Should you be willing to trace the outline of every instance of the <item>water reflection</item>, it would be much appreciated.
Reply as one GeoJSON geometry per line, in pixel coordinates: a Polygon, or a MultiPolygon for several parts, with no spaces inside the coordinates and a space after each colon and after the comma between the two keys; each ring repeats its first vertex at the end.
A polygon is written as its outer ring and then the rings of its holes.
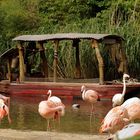
{"type": "MultiPolygon", "coordinates": [[[[28,130],[26,129],[35,130],[39,130],[46,131],[47,129],[47,121],[38,114],[38,106],[39,102],[46,99],[48,97],[44,96],[30,96],[21,96],[19,97],[15,96],[11,96],[11,108],[10,112],[12,120],[12,124],[10,126],[8,123],[7,117],[3,119],[0,128],[7,128],[23,130],[28,130]]],[[[77,133],[90,133],[90,127],[89,122],[90,112],[91,106],[80,99],[75,99],[63,97],[63,98],[60,97],[65,105],[66,105],[66,111],[65,116],[61,117],[61,124],[55,123],[51,122],[52,126],[52,131],[68,132],[77,133]],[[74,111],[71,106],[75,103],[76,103],[80,104],[80,108],[78,111],[74,111]]],[[[98,102],[96,106],[95,107],[95,121],[93,118],[92,123],[92,133],[97,134],[100,126],[101,121],[104,117],[105,115],[111,107],[111,101],[109,100],[103,100],[105,101],[98,102]]]]}
{"type": "Polygon", "coordinates": [[[17,126],[18,128],[22,128],[24,125],[24,111],[25,113],[23,104],[19,104],[17,112],[18,113],[17,118],[17,126]]]}

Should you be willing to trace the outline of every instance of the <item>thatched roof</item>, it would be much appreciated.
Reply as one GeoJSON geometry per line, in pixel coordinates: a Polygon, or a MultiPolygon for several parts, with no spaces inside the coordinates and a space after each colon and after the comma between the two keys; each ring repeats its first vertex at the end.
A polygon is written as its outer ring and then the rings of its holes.
{"type": "Polygon", "coordinates": [[[51,34],[37,35],[25,35],[19,36],[14,38],[13,41],[39,41],[54,40],[64,40],[79,39],[91,39],[100,40],[105,38],[114,39],[124,39],[121,36],[108,34],[94,34],[78,33],[59,33],[55,34],[51,34]]]}

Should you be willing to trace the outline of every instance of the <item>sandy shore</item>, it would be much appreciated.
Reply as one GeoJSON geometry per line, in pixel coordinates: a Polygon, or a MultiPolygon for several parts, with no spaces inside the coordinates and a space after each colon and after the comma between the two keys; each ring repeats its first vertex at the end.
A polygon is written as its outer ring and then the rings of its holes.
{"type": "Polygon", "coordinates": [[[0,140],[98,140],[98,139],[102,140],[106,140],[108,136],[104,135],[85,135],[81,134],[65,133],[52,132],[36,131],[32,131],[28,130],[24,131],[8,129],[0,129],[0,140]]]}

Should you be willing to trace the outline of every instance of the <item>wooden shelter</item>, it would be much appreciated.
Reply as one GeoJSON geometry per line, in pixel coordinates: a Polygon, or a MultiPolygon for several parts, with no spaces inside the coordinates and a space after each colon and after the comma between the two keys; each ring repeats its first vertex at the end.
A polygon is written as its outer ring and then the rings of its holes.
{"type": "Polygon", "coordinates": [[[54,54],[53,73],[53,81],[56,82],[57,82],[57,62],[59,55],[58,57],[59,42],[63,40],[71,40],[73,41],[72,45],[76,48],[76,52],[75,54],[76,58],[75,71],[76,75],[75,76],[76,78],[80,78],[81,76],[81,69],[79,55],[79,43],[81,39],[85,39],[90,41],[91,43],[91,47],[95,49],[96,55],[98,61],[99,75],[99,82],[100,84],[104,84],[104,63],[103,58],[100,52],[99,45],[99,43],[103,43],[107,45],[112,45],[119,44],[121,51],[121,64],[122,73],[125,72],[127,72],[126,59],[125,52],[124,54],[124,49],[122,45],[123,39],[121,36],[108,34],[93,34],[75,33],[56,33],[58,34],[54,34],[34,35],[25,35],[19,36],[13,39],[14,43],[16,40],[16,48],[13,48],[3,54],[2,54],[1,58],[5,58],[9,61],[7,61],[9,80],[11,81],[11,69],[10,65],[15,58],[18,57],[19,59],[19,79],[20,81],[24,81],[25,79],[26,66],[25,65],[24,51],[25,47],[24,44],[25,42],[29,42],[33,45],[29,46],[32,51],[34,51],[37,49],[40,53],[41,58],[43,62],[43,68],[44,74],[47,79],[48,75],[48,63],[46,58],[45,53],[44,43],[47,43],[49,41],[53,41],[54,43],[54,54]]]}
{"type": "MultiPolygon", "coordinates": [[[[92,89],[98,92],[101,96],[101,98],[111,98],[114,94],[123,92],[122,91],[123,86],[122,82],[116,83],[112,81],[105,81],[105,69],[106,69],[104,61],[103,53],[101,47],[112,49],[116,48],[120,50],[114,53],[111,53],[114,62],[116,61],[116,57],[119,57],[118,71],[122,73],[127,73],[127,62],[124,48],[123,43],[124,39],[121,36],[108,34],[97,34],[75,33],[59,33],[55,34],[33,35],[25,35],[19,36],[13,39],[16,47],[8,50],[0,56],[0,60],[4,60],[7,64],[7,69],[8,73],[7,75],[8,81],[3,79],[0,83],[0,91],[9,94],[28,95],[32,94],[36,95],[41,94],[39,95],[46,93],[49,89],[53,90],[53,95],[68,97],[71,99],[76,96],[81,96],[80,94],[81,86],[84,85],[88,88],[92,89]],[[68,82],[64,80],[59,82],[59,78],[57,74],[58,69],[57,68],[58,62],[58,58],[59,58],[58,54],[60,42],[65,40],[71,40],[73,48],[75,48],[75,69],[74,67],[76,82],[73,80],[68,82]],[[90,46],[93,48],[97,59],[99,75],[99,81],[94,82],[93,79],[89,82],[82,79],[81,72],[81,67],[79,45],[81,40],[87,40],[90,42],[90,46]],[[30,66],[27,58],[32,55],[38,51],[43,66],[41,66],[43,73],[42,79],[47,79],[47,81],[38,81],[39,77],[33,81],[27,79],[27,74],[30,73],[30,66]],[[48,61],[45,53],[45,48],[44,44],[49,42],[53,42],[52,49],[53,47],[53,54],[54,58],[53,63],[53,80],[50,81],[48,75],[48,61]],[[15,77],[16,81],[13,82],[13,68],[18,68],[18,72],[17,72],[15,77]],[[105,44],[102,46],[99,44],[105,44]]],[[[131,82],[127,84],[127,89],[126,93],[131,96],[136,95],[140,90],[140,82],[131,82]]],[[[41,77],[41,75],[38,76],[41,77]]]]}

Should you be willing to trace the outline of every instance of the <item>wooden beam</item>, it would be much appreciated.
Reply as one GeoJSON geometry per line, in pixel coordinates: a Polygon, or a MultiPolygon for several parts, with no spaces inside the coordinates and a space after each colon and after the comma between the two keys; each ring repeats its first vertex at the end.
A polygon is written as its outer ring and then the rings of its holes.
{"type": "Polygon", "coordinates": [[[54,76],[53,79],[54,77],[53,81],[56,82],[57,80],[57,68],[58,56],[58,52],[59,40],[55,40],[54,43],[55,43],[54,46],[54,60],[53,64],[54,72],[54,76]]]}
{"type": "Polygon", "coordinates": [[[9,58],[7,60],[7,65],[8,73],[7,77],[10,82],[12,81],[11,66],[11,62],[9,58]]]}
{"type": "Polygon", "coordinates": [[[73,40],[73,47],[75,47],[76,51],[75,53],[76,57],[75,71],[75,78],[81,78],[81,68],[80,64],[79,51],[79,41],[81,40],[77,39],[75,40],[73,40]]]}
{"type": "Polygon", "coordinates": [[[104,64],[102,56],[101,56],[99,48],[98,43],[97,41],[93,39],[92,42],[92,47],[95,48],[95,51],[98,62],[99,70],[99,82],[100,84],[104,84],[104,64]]]}
{"type": "Polygon", "coordinates": [[[47,59],[45,55],[45,50],[43,44],[43,42],[37,42],[37,46],[38,46],[40,52],[40,56],[42,60],[43,64],[43,71],[46,78],[48,78],[48,64],[47,59]]]}
{"type": "Polygon", "coordinates": [[[23,52],[23,48],[21,43],[20,41],[17,45],[17,47],[19,50],[19,80],[20,82],[24,81],[25,77],[25,68],[24,61],[23,52]]]}

